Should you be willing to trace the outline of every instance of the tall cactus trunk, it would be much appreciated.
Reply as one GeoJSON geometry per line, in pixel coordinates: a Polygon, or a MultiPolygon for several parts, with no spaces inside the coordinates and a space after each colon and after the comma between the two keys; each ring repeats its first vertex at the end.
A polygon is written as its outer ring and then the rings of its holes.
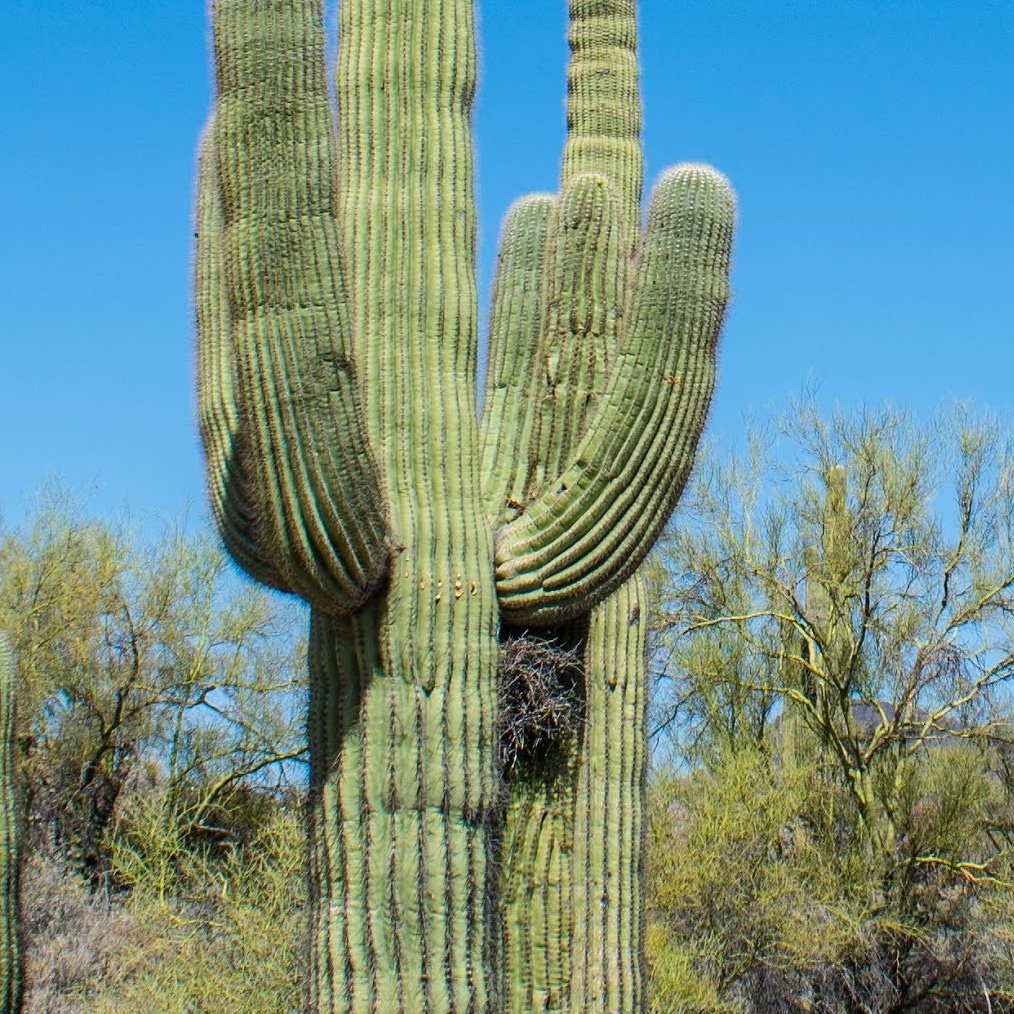
{"type": "Polygon", "coordinates": [[[0,631],[0,889],[3,893],[0,899],[0,1008],[4,1014],[17,1014],[21,1010],[22,992],[22,957],[19,934],[19,889],[18,826],[14,753],[15,729],[16,671],[13,652],[7,633],[0,631]]]}
{"type": "Polygon", "coordinates": [[[572,921],[569,1010],[575,1012],[636,1012],[644,1009],[643,908],[644,819],[647,751],[646,708],[647,697],[646,646],[648,603],[644,580],[638,574],[592,612],[585,656],[587,717],[574,786],[572,878],[572,921]]]}
{"type": "Polygon", "coordinates": [[[439,1011],[495,1008],[495,923],[491,918],[490,837],[499,784],[495,763],[496,602],[491,569],[492,544],[479,491],[474,369],[477,323],[474,266],[475,229],[469,117],[475,78],[474,30],[469,0],[388,1],[347,0],[340,6],[338,91],[341,224],[355,285],[351,294],[355,362],[369,380],[363,389],[366,429],[378,457],[397,545],[382,598],[345,622],[315,615],[311,661],[315,848],[330,857],[321,881],[313,885],[318,945],[332,965],[316,969],[320,990],[310,1003],[317,1010],[439,1011]],[[337,856],[353,857],[351,870],[331,866],[337,856]],[[336,884],[346,895],[337,905],[329,895],[336,884]]]}
{"type": "Polygon", "coordinates": [[[643,818],[646,783],[646,640],[648,605],[644,582],[637,574],[579,623],[586,632],[580,643],[584,674],[581,726],[555,744],[549,764],[517,768],[510,787],[501,885],[506,941],[507,1009],[511,1012],[637,1012],[644,1008],[643,927],[643,818]]]}
{"type": "MultiPolygon", "coordinates": [[[[383,605],[346,621],[315,613],[311,627],[309,728],[311,753],[310,828],[311,966],[308,1009],[315,1011],[479,1011],[497,1008],[495,893],[489,851],[490,822],[497,784],[489,762],[495,733],[490,670],[495,644],[474,606],[479,593],[467,592],[474,600],[456,613],[462,621],[448,624],[459,664],[448,662],[448,673],[428,693],[418,681],[389,673],[393,629],[384,627],[383,605]]],[[[447,610],[454,613],[453,589],[447,610]]]]}

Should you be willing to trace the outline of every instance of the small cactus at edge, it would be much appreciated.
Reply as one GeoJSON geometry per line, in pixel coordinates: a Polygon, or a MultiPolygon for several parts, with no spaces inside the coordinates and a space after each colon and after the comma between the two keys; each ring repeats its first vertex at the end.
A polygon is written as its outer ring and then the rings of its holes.
{"type": "Polygon", "coordinates": [[[202,141],[198,179],[196,282],[199,412],[212,510],[224,543],[238,564],[260,582],[302,596],[310,605],[309,957],[306,1010],[367,1012],[634,1011],[643,1007],[640,948],[641,797],[644,772],[644,601],[637,571],[684,487],[713,390],[716,346],[727,298],[734,201],[725,178],[708,167],[687,164],[665,172],[653,191],[642,236],[640,118],[634,0],[571,0],[568,128],[560,195],[523,198],[505,221],[490,327],[490,347],[482,421],[476,419],[478,337],[471,107],[477,70],[473,0],[343,0],[338,9],[337,122],[331,112],[321,0],[213,0],[216,103],[202,141]],[[505,817],[496,678],[499,638],[530,630],[575,643],[584,662],[583,722],[558,745],[555,769],[513,777],[505,817]]]}
{"type": "Polygon", "coordinates": [[[0,875],[3,892],[0,915],[0,1009],[5,1014],[17,1014],[21,1009],[22,985],[22,959],[18,926],[19,904],[18,823],[17,819],[14,751],[15,727],[16,670],[13,651],[7,634],[0,629],[0,875]]]}

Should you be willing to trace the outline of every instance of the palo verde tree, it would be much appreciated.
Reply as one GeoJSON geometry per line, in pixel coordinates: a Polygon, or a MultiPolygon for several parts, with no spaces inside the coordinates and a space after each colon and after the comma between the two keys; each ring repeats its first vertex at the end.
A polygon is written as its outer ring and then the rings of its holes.
{"type": "Polygon", "coordinates": [[[23,749],[18,754],[27,853],[58,861],[96,886],[108,885],[115,839],[134,822],[129,814],[138,799],[159,810],[185,841],[232,842],[230,812],[241,809],[250,784],[284,784],[285,768],[306,759],[302,738],[293,729],[293,711],[297,710],[302,639],[282,639],[298,610],[251,587],[239,587],[218,542],[211,534],[185,537],[169,528],[155,541],[143,541],[123,527],[86,518],[62,497],[48,494],[30,525],[0,533],[0,617],[19,660],[18,710],[23,749]]]}
{"type": "Polygon", "coordinates": [[[796,765],[818,781],[819,814],[795,814],[809,848],[823,852],[822,866],[849,865],[862,875],[831,910],[843,912],[860,899],[861,946],[844,949],[833,977],[840,982],[872,982],[878,1010],[957,1010],[980,1008],[983,992],[1003,997],[997,932],[982,928],[1014,892],[1014,845],[1008,762],[1012,733],[1009,690],[1014,674],[1014,447],[1005,426],[958,409],[923,427],[892,409],[823,417],[804,406],[786,428],[784,468],[724,461],[704,467],[663,550],[672,579],[661,587],[668,690],[659,694],[659,727],[674,731],[691,766],[727,772],[729,757],[766,750],[785,785],[796,765]]]}
{"type": "MultiPolygon", "coordinates": [[[[199,158],[197,267],[200,415],[214,515],[229,552],[252,577],[310,602],[310,953],[309,1010],[455,1011],[500,1009],[501,919],[496,849],[502,809],[496,674],[500,627],[561,629],[618,593],[602,622],[635,620],[639,592],[627,585],[663,525],[686,480],[713,389],[716,341],[725,311],[734,205],[726,180],[709,168],[689,164],[664,173],[651,199],[645,235],[639,236],[641,169],[633,0],[572,0],[569,135],[560,196],[528,198],[513,209],[505,227],[493,317],[487,411],[482,433],[476,416],[477,302],[470,110],[475,83],[474,4],[468,0],[344,0],[339,9],[336,130],[332,122],[320,0],[218,0],[213,6],[217,96],[199,158]]],[[[634,702],[607,715],[611,727],[595,733],[636,772],[644,749],[634,702]]],[[[607,777],[613,802],[622,777],[586,764],[584,822],[602,817],[593,778],[607,777]]],[[[607,649],[601,632],[600,666],[627,665],[638,639],[607,649]]],[[[617,902],[602,884],[584,926],[617,902]]],[[[552,901],[556,928],[545,952],[564,946],[559,901],[552,901]]],[[[639,849],[634,821],[625,822],[626,858],[639,849]]],[[[637,948],[630,933],[601,946],[637,948]]],[[[601,827],[579,832],[602,841],[601,827]]]]}

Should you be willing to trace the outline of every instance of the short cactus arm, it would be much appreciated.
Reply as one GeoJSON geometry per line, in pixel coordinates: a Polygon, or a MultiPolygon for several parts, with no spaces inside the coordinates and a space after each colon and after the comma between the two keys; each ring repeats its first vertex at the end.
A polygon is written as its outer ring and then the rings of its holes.
{"type": "Polygon", "coordinates": [[[494,525],[516,515],[523,503],[528,483],[528,467],[534,405],[533,389],[541,331],[545,253],[556,199],[546,195],[533,195],[519,200],[509,211],[503,227],[490,316],[489,349],[480,433],[481,438],[483,493],[494,525]]]}
{"type": "Polygon", "coordinates": [[[568,465],[569,457],[606,394],[608,360],[616,355],[618,334],[624,310],[623,273],[625,231],[620,222],[617,204],[608,180],[600,174],[585,173],[564,182],[554,219],[547,258],[542,336],[535,387],[536,408],[530,456],[528,497],[533,499],[568,465]]]}
{"type": "Polygon", "coordinates": [[[197,375],[199,428],[207,466],[209,496],[214,521],[229,554],[252,578],[285,591],[288,586],[271,561],[270,548],[259,544],[253,493],[242,454],[246,441],[233,374],[231,336],[232,318],[223,278],[221,245],[222,215],[214,155],[210,148],[214,128],[212,119],[202,140],[199,158],[196,220],[197,234],[195,277],[197,328],[200,337],[197,353],[197,375]]]}
{"type": "Polygon", "coordinates": [[[350,318],[337,225],[336,160],[324,56],[321,5],[283,0],[216,0],[214,37],[218,90],[212,151],[221,194],[224,283],[231,311],[231,333],[238,401],[250,446],[249,471],[257,509],[258,543],[271,549],[272,562],[290,589],[329,612],[353,610],[372,594],[386,574],[388,558],[385,506],[360,414],[351,349],[350,318]]]}
{"type": "Polygon", "coordinates": [[[5,1014],[17,1014],[21,1009],[22,985],[22,956],[18,929],[19,901],[18,823],[16,804],[15,764],[14,752],[15,730],[16,669],[12,647],[7,634],[0,629],[0,892],[0,1010],[5,1014]]]}
{"type": "Polygon", "coordinates": [[[716,345],[729,292],[728,274],[735,212],[733,196],[725,178],[710,168],[693,165],[668,170],[656,188],[650,204],[648,226],[637,271],[630,320],[603,408],[578,446],[569,467],[521,516],[497,533],[497,593],[503,612],[513,622],[553,624],[591,608],[632,574],[651,547],[687,479],[714,385],[716,345]]]}

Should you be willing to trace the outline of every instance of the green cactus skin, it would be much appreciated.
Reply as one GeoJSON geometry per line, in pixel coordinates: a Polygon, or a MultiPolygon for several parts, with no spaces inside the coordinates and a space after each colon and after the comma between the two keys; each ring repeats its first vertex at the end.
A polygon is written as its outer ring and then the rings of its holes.
{"type": "MultiPolygon", "coordinates": [[[[495,1011],[503,1008],[501,918],[496,867],[502,813],[495,683],[498,622],[582,626],[596,603],[626,587],[684,482],[713,382],[714,348],[724,309],[733,207],[725,180],[701,166],[675,170],[657,188],[635,279],[628,279],[642,181],[632,2],[573,2],[570,128],[562,195],[527,198],[509,214],[500,260],[483,430],[476,421],[477,298],[470,114],[476,62],[472,0],[344,0],[339,9],[336,134],[329,105],[321,0],[214,0],[213,9],[217,97],[200,156],[196,260],[199,414],[213,514],[229,553],[255,578],[310,602],[309,1011],[495,1011]],[[614,57],[625,69],[603,91],[614,57]]],[[[600,954],[603,940],[635,940],[614,860],[585,856],[581,875],[624,908],[598,926],[582,915],[581,947],[600,954]]],[[[627,688],[627,656],[606,635],[588,640],[586,666],[627,688]]],[[[594,804],[618,777],[589,761],[595,778],[568,780],[560,827],[571,828],[575,784],[594,804]]],[[[586,749],[597,758],[625,724],[629,711],[604,705],[586,749]]],[[[570,992],[570,959],[556,930],[547,956],[562,996],[570,992]]],[[[569,897],[573,858],[558,851],[559,884],[569,897]]],[[[579,995],[602,994],[591,972],[579,995]]],[[[641,763],[633,749],[621,761],[631,771],[641,763]]],[[[549,918],[563,908],[547,894],[549,918]]]]}
{"type": "Polygon", "coordinates": [[[22,988],[22,956],[18,928],[19,898],[18,825],[16,802],[15,765],[14,751],[15,727],[16,671],[13,650],[7,634],[0,629],[0,877],[2,881],[2,912],[0,916],[0,1001],[4,1014],[16,1014],[21,1010],[22,988]]]}
{"type": "Polygon", "coordinates": [[[644,1009],[643,924],[642,879],[644,859],[643,817],[645,802],[647,747],[646,712],[647,693],[646,648],[648,605],[645,583],[637,574],[591,612],[585,655],[587,716],[574,785],[571,914],[569,1010],[576,1012],[636,1012],[644,1009]]]}

